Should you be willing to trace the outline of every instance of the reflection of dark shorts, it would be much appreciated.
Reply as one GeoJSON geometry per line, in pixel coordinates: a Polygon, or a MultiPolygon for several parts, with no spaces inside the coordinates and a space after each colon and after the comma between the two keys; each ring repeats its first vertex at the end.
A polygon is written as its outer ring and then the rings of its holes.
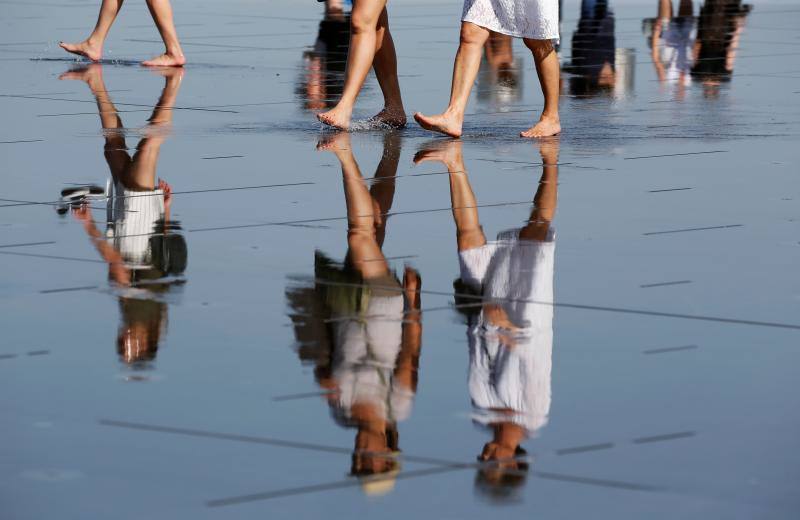
{"type": "Polygon", "coordinates": [[[347,52],[349,44],[350,32],[350,18],[347,14],[343,20],[324,20],[320,23],[318,37],[318,41],[323,44],[325,54],[328,56],[335,53],[340,53],[344,56],[347,52]]]}
{"type": "Polygon", "coordinates": [[[397,295],[402,292],[402,287],[397,277],[391,274],[389,274],[376,278],[365,279],[364,283],[369,290],[371,296],[378,297],[389,297],[397,295]]]}

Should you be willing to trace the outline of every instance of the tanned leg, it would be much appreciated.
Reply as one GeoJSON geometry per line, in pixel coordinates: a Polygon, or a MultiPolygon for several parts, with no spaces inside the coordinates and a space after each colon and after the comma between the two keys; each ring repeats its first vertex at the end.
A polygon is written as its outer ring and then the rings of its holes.
{"type": "Polygon", "coordinates": [[[407,121],[401,95],[397,71],[397,57],[391,33],[389,29],[388,14],[385,7],[379,17],[376,35],[376,49],[373,66],[376,77],[384,97],[384,109],[373,117],[372,120],[395,128],[401,128],[405,126],[407,121]]]}
{"type": "Polygon", "coordinates": [[[165,53],[149,60],[141,63],[146,66],[182,66],[187,62],[179,42],[173,19],[173,12],[169,0],[147,0],[148,8],[160,34],[165,46],[165,53]]]}
{"type": "Polygon", "coordinates": [[[349,129],[353,109],[356,100],[374,60],[377,46],[377,29],[379,20],[386,4],[386,0],[355,0],[351,16],[351,35],[343,95],[337,105],[331,110],[317,115],[318,119],[326,125],[345,130],[349,129]]]}
{"type": "Polygon", "coordinates": [[[446,111],[438,115],[428,116],[418,112],[414,114],[415,120],[425,129],[458,138],[462,135],[462,128],[465,109],[474,83],[479,70],[483,48],[490,34],[489,30],[469,22],[462,22],[459,48],[455,60],[452,81],[450,101],[446,111]]]}
{"type": "Polygon", "coordinates": [[[556,52],[550,40],[542,40],[524,39],[524,43],[532,51],[544,99],[544,108],[539,120],[532,128],[520,133],[521,137],[530,138],[538,138],[556,135],[561,132],[561,128],[558,109],[560,89],[560,63],[556,52]]]}
{"type": "Polygon", "coordinates": [[[122,6],[124,0],[103,0],[96,25],[90,36],[84,41],[77,43],[70,43],[60,42],[58,46],[71,53],[88,58],[92,61],[98,61],[102,58],[103,52],[103,45],[107,37],[108,33],[122,6]]]}

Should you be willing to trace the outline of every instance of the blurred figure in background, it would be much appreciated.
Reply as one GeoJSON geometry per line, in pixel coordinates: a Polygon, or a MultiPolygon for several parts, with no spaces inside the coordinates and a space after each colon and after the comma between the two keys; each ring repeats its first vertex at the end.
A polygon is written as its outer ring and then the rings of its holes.
{"type": "Polygon", "coordinates": [[[147,368],[154,359],[166,331],[168,306],[164,298],[173,288],[184,283],[183,274],[187,265],[187,247],[178,222],[171,219],[172,190],[169,184],[157,178],[156,171],[160,148],[168,135],[175,103],[183,75],[183,69],[162,69],[159,73],[165,77],[165,86],[140,140],[133,158],[129,155],[122,122],[104,84],[101,65],[95,64],[65,73],[60,78],[86,81],[96,100],[105,139],[104,154],[112,176],[107,191],[93,186],[77,186],[62,190],[62,205],[57,209],[63,214],[70,211],[81,224],[103,260],[108,263],[108,277],[118,298],[121,318],[117,339],[117,350],[121,360],[127,365],[136,368],[147,368]],[[90,203],[100,198],[107,199],[106,229],[104,233],[97,228],[91,212],[90,203]]]}
{"type": "MultiPolygon", "coordinates": [[[[146,66],[183,66],[186,62],[174,25],[172,8],[169,0],[146,0],[148,8],[165,46],[165,53],[141,63],[146,66]]],[[[102,59],[104,44],[110,30],[123,4],[123,0],[103,0],[95,27],[88,39],[78,43],[70,43],[60,42],[59,46],[70,53],[85,57],[92,61],[98,61],[102,59]]]]}
{"type": "Polygon", "coordinates": [[[343,0],[326,0],[323,18],[319,25],[318,35],[312,50],[304,52],[303,57],[304,61],[303,76],[299,83],[296,93],[303,102],[304,108],[308,110],[319,110],[333,107],[343,93],[344,75],[350,36],[350,13],[346,11],[343,0]]]}
{"type": "Polygon", "coordinates": [[[684,99],[686,88],[691,82],[690,72],[693,61],[693,47],[696,36],[692,0],[679,0],[677,16],[673,14],[672,0],[658,0],[658,17],[654,19],[648,19],[644,21],[645,31],[651,31],[648,41],[651,48],[651,55],[658,79],[663,84],[673,84],[677,86],[677,99],[684,99]]]}
{"type": "Polygon", "coordinates": [[[706,0],[701,8],[698,20],[697,37],[694,46],[694,61],[691,71],[692,78],[701,82],[704,88],[704,94],[708,97],[716,97],[719,93],[719,86],[724,82],[730,81],[733,73],[736,54],[743,29],[745,20],[751,9],[751,5],[744,4],[742,0],[706,0]]]}
{"type": "Polygon", "coordinates": [[[579,22],[572,39],[572,56],[570,65],[563,68],[572,75],[569,79],[570,94],[574,96],[592,96],[602,93],[609,95],[613,93],[616,81],[615,55],[616,51],[615,24],[614,14],[608,0],[582,0],[579,22]]]}
{"type": "Polygon", "coordinates": [[[398,424],[410,415],[417,386],[422,333],[420,289],[421,281],[418,273],[407,265],[401,282],[390,268],[381,250],[385,235],[386,217],[392,205],[400,148],[400,137],[390,132],[385,136],[383,155],[369,190],[352,153],[349,134],[339,133],[326,137],[317,147],[335,153],[342,167],[348,221],[347,252],[343,263],[337,263],[319,251],[315,255],[315,275],[313,284],[290,287],[286,292],[301,360],[314,366],[315,379],[325,393],[332,417],[341,426],[356,429],[350,474],[359,478],[366,494],[380,494],[390,491],[400,470],[398,424]]]}
{"type": "Polygon", "coordinates": [[[477,95],[479,101],[491,103],[501,109],[521,100],[522,88],[521,68],[513,53],[513,37],[492,31],[484,46],[484,57],[478,77],[477,95]]]}
{"type": "Polygon", "coordinates": [[[422,148],[414,162],[441,161],[449,172],[451,199],[461,276],[454,282],[456,308],[466,319],[470,361],[468,380],[474,422],[491,433],[492,439],[485,444],[478,459],[483,462],[476,478],[476,489],[494,499],[509,499],[524,482],[529,466],[521,443],[547,425],[551,401],[551,378],[553,335],[553,288],[555,253],[555,230],[552,225],[557,203],[558,143],[557,139],[540,142],[543,170],[533,201],[533,207],[525,227],[499,232],[496,241],[487,241],[479,220],[477,200],[472,190],[463,160],[460,141],[437,142],[422,148]]]}

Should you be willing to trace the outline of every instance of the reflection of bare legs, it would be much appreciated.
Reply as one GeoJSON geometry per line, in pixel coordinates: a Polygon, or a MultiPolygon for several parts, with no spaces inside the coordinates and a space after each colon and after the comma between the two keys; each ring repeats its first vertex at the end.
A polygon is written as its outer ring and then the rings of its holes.
{"type": "Polygon", "coordinates": [[[93,61],[98,61],[102,58],[103,50],[103,45],[107,37],[108,33],[122,6],[124,0],[103,0],[96,25],[90,36],[82,42],[76,43],[71,43],[59,42],[60,47],[71,53],[83,56],[93,61]]]}
{"type": "Polygon", "coordinates": [[[556,135],[561,132],[561,127],[558,109],[560,84],[560,65],[558,56],[550,40],[544,40],[524,39],[524,43],[532,51],[544,99],[544,107],[539,120],[534,126],[520,134],[524,138],[538,138],[556,135]]]}
{"type": "Polygon", "coordinates": [[[156,170],[160,149],[167,136],[167,128],[172,122],[173,110],[183,75],[183,69],[164,69],[160,72],[165,76],[165,85],[157,104],[148,120],[149,124],[144,130],[147,134],[138,144],[129,169],[123,182],[129,189],[140,190],[152,190],[156,188],[156,170]]]}
{"type": "Polygon", "coordinates": [[[672,0],[658,0],[658,18],[668,20],[672,18],[673,13],[672,0]]]}
{"type": "Polygon", "coordinates": [[[461,137],[465,109],[474,83],[479,70],[483,47],[489,36],[489,30],[469,22],[462,22],[459,46],[455,60],[452,79],[450,102],[445,112],[439,115],[427,116],[418,112],[413,115],[415,119],[423,128],[455,137],[461,137]]]}
{"type": "Polygon", "coordinates": [[[679,0],[678,15],[680,17],[689,17],[693,15],[693,4],[692,0],[679,0]]]}
{"type": "Polygon", "coordinates": [[[395,190],[397,170],[399,163],[401,144],[401,137],[392,131],[384,135],[383,155],[376,170],[370,190],[370,194],[373,199],[376,233],[376,237],[379,247],[383,246],[386,229],[386,222],[392,206],[395,190]]]}
{"type": "Polygon", "coordinates": [[[462,251],[483,246],[487,242],[478,218],[477,201],[471,187],[463,160],[461,141],[445,141],[430,144],[419,151],[414,158],[416,164],[431,161],[437,161],[443,163],[449,172],[449,176],[452,211],[456,227],[458,250],[462,251]]]}
{"type": "Polygon", "coordinates": [[[540,152],[543,163],[543,171],[537,191],[534,197],[534,204],[529,221],[520,231],[520,239],[542,241],[546,239],[550,226],[555,214],[557,203],[558,175],[558,165],[559,141],[557,137],[549,140],[543,140],[540,145],[540,152]]]}
{"type": "Polygon", "coordinates": [[[356,0],[351,14],[351,36],[343,95],[335,108],[327,112],[318,114],[318,119],[325,124],[342,129],[348,129],[355,101],[372,66],[378,46],[378,26],[385,10],[386,0],[356,0]]]}
{"type": "Polygon", "coordinates": [[[87,83],[96,101],[101,124],[104,131],[105,142],[104,153],[113,178],[120,179],[124,176],[124,172],[129,168],[131,159],[127,151],[127,144],[123,133],[124,127],[122,121],[114,104],[109,95],[103,79],[102,66],[97,63],[89,66],[69,71],[61,75],[59,79],[74,79],[81,80],[87,83]]]}
{"type": "Polygon", "coordinates": [[[349,134],[341,132],[329,137],[318,145],[318,149],[323,149],[333,152],[340,162],[343,176],[348,223],[348,253],[350,261],[355,269],[365,279],[380,278],[389,274],[389,268],[378,243],[376,233],[376,204],[367,188],[358,165],[352,152],[349,134]]]}

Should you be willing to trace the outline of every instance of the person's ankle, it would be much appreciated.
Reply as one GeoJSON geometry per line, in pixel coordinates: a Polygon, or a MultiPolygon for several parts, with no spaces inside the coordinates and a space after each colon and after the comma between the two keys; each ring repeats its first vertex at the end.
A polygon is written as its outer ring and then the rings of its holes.
{"type": "Polygon", "coordinates": [[[458,108],[448,107],[443,114],[446,117],[450,119],[455,119],[461,121],[464,117],[464,111],[458,108]]]}
{"type": "Polygon", "coordinates": [[[557,112],[543,112],[540,118],[543,120],[553,121],[555,122],[560,121],[559,113],[557,112]]]}

